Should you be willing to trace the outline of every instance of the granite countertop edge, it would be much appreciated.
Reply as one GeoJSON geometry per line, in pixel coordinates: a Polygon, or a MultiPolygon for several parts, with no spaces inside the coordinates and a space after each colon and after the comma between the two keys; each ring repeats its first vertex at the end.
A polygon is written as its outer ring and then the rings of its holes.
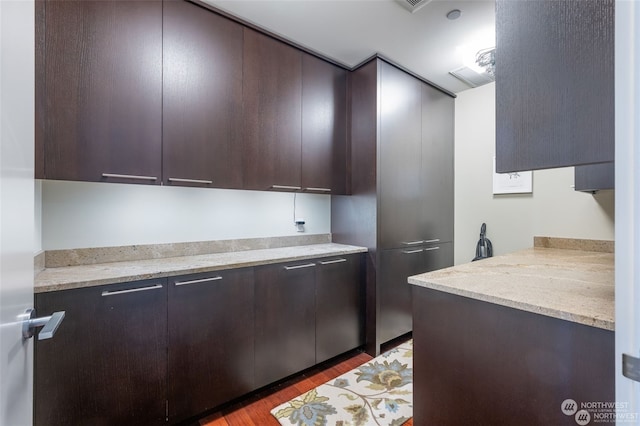
{"type": "Polygon", "coordinates": [[[613,270],[613,254],[536,247],[492,258],[489,262],[483,261],[454,266],[446,269],[409,277],[408,282],[413,285],[511,308],[611,331],[615,330],[613,270]],[[555,286],[563,286],[564,284],[573,291],[581,286],[600,296],[585,296],[579,292],[575,293],[575,300],[571,300],[563,306],[556,300],[549,300],[548,296],[555,286]],[[521,263],[523,259],[531,258],[531,256],[546,256],[557,259],[557,263],[550,265],[561,267],[566,260],[568,265],[567,270],[576,269],[577,278],[569,276],[566,271],[559,271],[563,276],[553,277],[548,263],[536,264],[521,263]],[[585,256],[602,261],[594,270],[581,270],[571,263],[575,256],[585,256]],[[505,286],[504,281],[522,278],[525,287],[519,295],[517,288],[505,286]],[[476,290],[470,282],[475,281],[487,283],[495,283],[495,288],[491,285],[478,285],[476,290]],[[606,278],[602,283],[598,281],[602,276],[606,278]],[[594,277],[588,281],[584,278],[594,277]]]}
{"type": "Polygon", "coordinates": [[[319,244],[252,250],[145,260],[126,261],[86,265],[46,268],[36,275],[34,285],[34,293],[41,293],[151,279],[249,267],[335,256],[368,252],[364,247],[332,243],[319,244]]]}

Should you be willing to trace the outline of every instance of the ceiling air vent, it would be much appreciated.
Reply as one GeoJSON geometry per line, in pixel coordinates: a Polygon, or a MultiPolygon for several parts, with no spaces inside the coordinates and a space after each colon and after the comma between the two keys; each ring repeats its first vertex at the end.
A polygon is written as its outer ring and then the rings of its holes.
{"type": "Polygon", "coordinates": [[[395,0],[399,3],[405,8],[412,13],[414,13],[424,6],[430,2],[432,1],[430,0],[395,0]]]}
{"type": "Polygon", "coordinates": [[[448,72],[452,75],[462,81],[466,84],[473,88],[495,81],[495,78],[491,75],[485,72],[483,73],[479,73],[468,67],[464,66],[448,72]]]}

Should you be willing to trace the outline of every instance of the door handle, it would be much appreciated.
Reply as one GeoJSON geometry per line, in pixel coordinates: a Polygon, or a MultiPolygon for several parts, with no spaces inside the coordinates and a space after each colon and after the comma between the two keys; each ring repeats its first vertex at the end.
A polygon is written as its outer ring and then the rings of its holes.
{"type": "Polygon", "coordinates": [[[298,265],[294,266],[284,266],[284,269],[288,271],[291,270],[306,268],[317,266],[313,263],[309,263],[309,264],[298,265]]]}
{"type": "Polygon", "coordinates": [[[176,286],[180,286],[193,284],[211,282],[221,280],[224,278],[221,276],[214,276],[216,277],[212,277],[201,279],[186,281],[178,281],[173,284],[176,286]]]}
{"type": "Polygon", "coordinates": [[[423,249],[416,249],[412,250],[402,250],[402,253],[407,254],[412,254],[419,253],[423,251],[423,249]]]}
{"type": "Polygon", "coordinates": [[[43,340],[53,338],[65,316],[65,311],[54,312],[52,315],[38,318],[34,318],[36,314],[34,308],[30,308],[25,311],[24,317],[22,334],[24,339],[28,339],[34,336],[36,327],[44,327],[38,334],[38,340],[43,340]]]}

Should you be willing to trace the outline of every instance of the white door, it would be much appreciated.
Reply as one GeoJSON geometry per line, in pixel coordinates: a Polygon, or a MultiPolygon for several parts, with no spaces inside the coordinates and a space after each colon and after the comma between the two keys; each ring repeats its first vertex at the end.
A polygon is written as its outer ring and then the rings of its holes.
{"type": "Polygon", "coordinates": [[[34,0],[0,0],[0,393],[0,426],[13,426],[32,425],[33,387],[33,339],[23,341],[19,316],[28,308],[33,306],[34,199],[34,41],[34,0]]]}
{"type": "MultiPolygon", "coordinates": [[[[640,2],[632,0],[617,0],[616,4],[615,61],[616,101],[615,106],[616,128],[615,227],[615,259],[616,359],[616,401],[625,405],[617,412],[639,416],[636,422],[640,422],[640,383],[632,380],[622,375],[622,353],[640,358],[640,285],[640,42],[640,2]]],[[[634,423],[624,419],[620,419],[617,423],[634,423]]]]}

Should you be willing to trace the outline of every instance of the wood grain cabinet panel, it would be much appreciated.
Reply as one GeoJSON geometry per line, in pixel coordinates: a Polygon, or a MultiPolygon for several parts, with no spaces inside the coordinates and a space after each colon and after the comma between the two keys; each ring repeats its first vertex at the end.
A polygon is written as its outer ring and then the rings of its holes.
{"type": "MultiPolygon", "coordinates": [[[[414,286],[414,292],[414,424],[451,426],[464,425],[508,425],[515,424],[572,426],[576,424],[576,417],[565,415],[560,408],[563,400],[571,398],[580,404],[593,401],[615,401],[616,352],[614,332],[426,288],[414,286]],[[460,401],[464,401],[465,409],[459,411],[460,401]]],[[[590,424],[616,424],[602,416],[596,422],[592,416],[590,424]]],[[[589,407],[590,414],[613,414],[589,407]]]]}
{"type": "Polygon", "coordinates": [[[412,287],[407,280],[409,276],[415,275],[451,266],[453,262],[453,243],[444,243],[433,246],[428,246],[400,249],[382,250],[380,254],[380,278],[379,290],[380,306],[378,322],[378,335],[380,342],[385,342],[412,331],[412,287]]]}
{"type": "Polygon", "coordinates": [[[182,0],[164,1],[163,45],[163,181],[165,185],[178,185],[232,188],[242,188],[242,59],[243,31],[242,26],[192,3],[182,0]]]}
{"type": "Polygon", "coordinates": [[[167,319],[167,292],[166,279],[144,281],[36,294],[35,303],[38,316],[50,315],[56,311],[65,311],[66,315],[54,337],[49,340],[35,340],[34,424],[39,426],[64,425],[166,425],[167,319]]]}
{"type": "Polygon", "coordinates": [[[320,363],[340,354],[358,347],[364,344],[364,283],[361,263],[363,259],[361,255],[350,255],[333,258],[322,259],[317,261],[316,280],[316,363],[320,363]]]}
{"type": "Polygon", "coordinates": [[[43,150],[35,153],[44,156],[44,174],[47,179],[125,182],[159,184],[161,176],[162,108],[162,2],[154,0],[142,1],[55,1],[46,1],[44,22],[45,80],[43,89],[44,103],[38,102],[44,109],[43,150]],[[103,174],[134,175],[142,178],[103,177],[103,174]]]}
{"type": "Polygon", "coordinates": [[[347,193],[346,163],[347,159],[346,130],[347,111],[347,71],[311,55],[303,53],[302,58],[302,148],[301,185],[304,191],[342,195],[347,193]]]}
{"type": "Polygon", "coordinates": [[[257,388],[276,381],[307,368],[315,364],[315,263],[311,261],[256,267],[255,272],[255,295],[256,301],[255,324],[255,382],[257,388]]]}
{"type": "Polygon", "coordinates": [[[381,248],[390,248],[406,246],[421,239],[420,219],[421,200],[423,196],[421,189],[421,104],[421,84],[419,80],[391,65],[381,61],[380,66],[379,85],[380,89],[379,124],[380,132],[378,146],[379,152],[380,242],[381,248]]]}
{"type": "Polygon", "coordinates": [[[351,129],[350,142],[351,197],[332,197],[332,235],[335,242],[368,247],[366,267],[366,343],[369,354],[378,355],[381,344],[411,331],[411,294],[406,279],[410,275],[453,265],[453,241],[454,159],[454,98],[377,57],[350,74],[351,129]]]}
{"type": "Polygon", "coordinates": [[[453,242],[454,229],[454,99],[438,90],[422,83],[422,154],[420,192],[421,206],[419,220],[420,238],[425,241],[442,242],[453,242]]]}
{"type": "Polygon", "coordinates": [[[252,268],[246,268],[169,278],[168,329],[168,388],[169,420],[172,424],[203,412],[254,390],[254,285],[252,268]]]}
{"type": "Polygon", "coordinates": [[[578,1],[520,1],[498,0],[496,4],[496,168],[498,172],[509,172],[614,161],[614,0],[578,1]]]}
{"type": "Polygon", "coordinates": [[[600,190],[610,190],[615,188],[615,166],[614,161],[610,163],[603,163],[590,165],[578,166],[575,167],[574,176],[575,190],[578,191],[594,192],[600,190]]]}
{"type": "Polygon", "coordinates": [[[301,127],[302,93],[302,53],[297,49],[248,28],[244,28],[243,65],[243,109],[245,189],[263,190],[281,187],[301,188],[301,143],[302,131],[301,127]]]}

